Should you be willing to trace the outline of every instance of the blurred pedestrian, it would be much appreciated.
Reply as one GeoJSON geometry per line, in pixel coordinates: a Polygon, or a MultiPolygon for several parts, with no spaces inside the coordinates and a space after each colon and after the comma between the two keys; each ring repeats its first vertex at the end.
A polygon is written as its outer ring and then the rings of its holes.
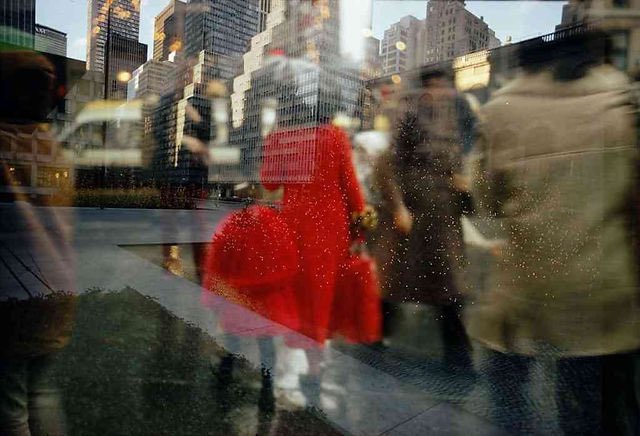
{"type": "MultiPolygon", "coordinates": [[[[35,196],[29,196],[30,182],[16,169],[24,165],[24,161],[17,160],[15,151],[4,155],[0,161],[0,178],[12,203],[4,205],[0,211],[2,234],[0,241],[0,266],[3,270],[0,300],[0,435],[66,435],[61,395],[51,373],[58,353],[67,345],[71,337],[75,308],[75,280],[74,257],[72,253],[72,224],[69,212],[51,207],[36,208],[29,203],[35,196]]],[[[47,116],[54,107],[59,83],[55,67],[46,57],[32,51],[0,48],[0,148],[9,151],[16,150],[49,149],[51,162],[57,165],[68,165],[68,173],[73,169],[62,159],[59,144],[54,144],[47,116]]],[[[57,201],[67,205],[71,203],[71,194],[69,190],[56,192],[57,201]]],[[[52,195],[40,199],[43,206],[51,206],[52,195]]]]}
{"type": "Polygon", "coordinates": [[[549,42],[538,40],[522,46],[520,56],[524,72],[494,94],[482,111],[479,142],[480,171],[474,178],[479,206],[504,230],[504,243],[486,296],[469,313],[469,333],[493,352],[487,370],[497,420],[512,415],[513,430],[523,433],[535,431],[533,418],[527,410],[526,387],[535,357],[551,356],[557,360],[556,402],[561,430],[567,435],[584,434],[630,435],[639,433],[638,374],[633,368],[640,346],[640,296],[638,284],[638,150],[636,117],[627,76],[608,63],[608,41],[605,34],[590,33],[549,42]]]}
{"type": "Polygon", "coordinates": [[[251,205],[233,213],[220,224],[214,234],[204,262],[203,292],[201,301],[203,305],[217,312],[225,337],[225,345],[229,351],[221,360],[216,370],[219,388],[228,389],[232,380],[232,373],[242,338],[249,338],[256,341],[259,349],[262,375],[261,406],[273,405],[273,375],[276,364],[276,351],[273,338],[284,335],[298,328],[298,313],[294,298],[295,277],[298,267],[297,249],[292,234],[278,212],[266,206],[251,205]],[[268,325],[253,313],[272,321],[268,325]]]}
{"type": "Polygon", "coordinates": [[[278,97],[278,127],[266,137],[260,177],[263,185],[269,190],[283,189],[281,215],[291,231],[298,250],[299,268],[295,280],[295,299],[300,321],[299,332],[311,340],[289,342],[290,346],[304,348],[309,362],[309,374],[300,380],[311,401],[319,400],[322,348],[330,333],[331,308],[334,300],[337,277],[340,265],[347,260],[353,237],[350,231],[351,218],[364,211],[365,203],[353,166],[351,144],[345,132],[330,123],[333,117],[339,110],[340,91],[327,73],[299,60],[292,61],[283,56],[273,61],[274,77],[287,80],[282,80],[284,90],[278,97]],[[325,89],[320,90],[323,100],[313,102],[314,106],[309,106],[308,99],[301,94],[304,77],[314,77],[306,73],[306,69],[314,69],[325,89]]]}
{"type": "Polygon", "coordinates": [[[459,369],[468,374],[473,374],[471,347],[461,319],[465,298],[463,238],[461,219],[468,197],[462,176],[463,132],[460,121],[466,119],[458,113],[464,102],[454,88],[451,73],[443,69],[427,70],[423,75],[421,87],[413,92],[412,98],[407,98],[407,110],[399,116],[394,137],[394,164],[399,191],[402,197],[394,213],[396,226],[407,235],[399,247],[400,253],[389,296],[399,302],[434,305],[438,311],[444,350],[444,363],[449,368],[459,369]]]}

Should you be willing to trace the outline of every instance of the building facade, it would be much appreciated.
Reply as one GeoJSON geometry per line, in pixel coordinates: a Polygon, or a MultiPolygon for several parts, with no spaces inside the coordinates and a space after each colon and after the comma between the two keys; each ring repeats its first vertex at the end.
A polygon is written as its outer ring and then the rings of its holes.
{"type": "Polygon", "coordinates": [[[146,62],[132,72],[132,76],[128,83],[127,92],[127,100],[139,99],[143,99],[150,96],[160,96],[166,93],[170,90],[172,74],[173,70],[177,67],[177,63],[166,61],[158,61],[153,59],[146,62]]]}
{"type": "Polygon", "coordinates": [[[184,51],[176,58],[176,67],[171,76],[171,91],[163,95],[153,114],[154,138],[153,167],[156,181],[161,185],[202,186],[208,183],[208,169],[201,158],[188,146],[196,142],[207,144],[217,132],[212,128],[211,99],[207,94],[207,86],[213,81],[229,82],[241,71],[243,54],[249,49],[251,38],[259,32],[259,0],[190,0],[186,6],[184,51]]]}
{"type": "MultiPolygon", "coordinates": [[[[340,2],[336,0],[320,0],[315,2],[301,1],[290,1],[285,3],[285,13],[271,29],[270,40],[261,51],[264,55],[262,66],[249,74],[251,80],[244,84],[243,110],[241,118],[234,113],[234,129],[231,134],[231,146],[240,149],[240,167],[236,174],[239,179],[230,181],[258,182],[263,153],[264,137],[275,129],[294,129],[302,127],[313,127],[332,122],[336,115],[341,114],[351,118],[359,118],[361,113],[361,65],[349,65],[340,55],[340,2]]],[[[301,167],[296,181],[304,182],[309,174],[301,167]]],[[[305,144],[311,147],[315,147],[315,139],[312,135],[305,144]]],[[[210,179],[221,175],[210,170],[210,179]]]]}
{"type": "Polygon", "coordinates": [[[381,41],[373,36],[365,37],[364,46],[363,72],[366,79],[377,77],[383,74],[382,63],[382,58],[380,53],[381,41]]]}
{"type": "Polygon", "coordinates": [[[571,1],[563,6],[562,11],[561,23],[555,26],[556,32],[579,25],[583,24],[586,18],[587,4],[586,2],[571,1]]]}
{"type": "Polygon", "coordinates": [[[110,39],[109,46],[109,64],[107,76],[108,86],[108,93],[107,97],[110,99],[118,99],[122,100],[127,98],[127,91],[128,81],[133,71],[146,62],[147,58],[147,45],[132,39],[121,36],[117,34],[113,34],[110,39]]]}
{"type": "Polygon", "coordinates": [[[178,64],[167,61],[158,61],[151,59],[132,72],[132,79],[128,82],[127,99],[130,101],[135,99],[143,101],[142,120],[137,126],[141,135],[141,154],[143,167],[148,169],[152,167],[153,158],[157,135],[162,132],[155,132],[160,127],[168,127],[165,123],[158,125],[159,119],[154,116],[158,104],[162,101],[163,96],[171,93],[175,75],[178,64]]]}
{"type": "Polygon", "coordinates": [[[425,21],[409,15],[402,18],[399,22],[395,23],[385,30],[383,38],[381,42],[381,59],[383,74],[387,75],[413,69],[421,65],[424,59],[423,51],[424,47],[425,21]]]}
{"type": "Polygon", "coordinates": [[[35,20],[36,4],[35,0],[4,0],[0,2],[0,42],[31,48],[34,44],[35,28],[36,25],[35,20]]]}
{"type": "Polygon", "coordinates": [[[140,14],[140,0],[89,0],[88,14],[87,57],[87,69],[104,72],[105,56],[107,41],[107,33],[138,42],[139,38],[140,14]]]}
{"type": "Polygon", "coordinates": [[[67,55],[67,34],[52,28],[40,24],[36,24],[35,29],[34,49],[38,51],[66,57],[67,55]]]}
{"type": "Polygon", "coordinates": [[[13,134],[6,135],[0,138],[0,162],[0,197],[23,196],[27,198],[45,197],[53,195],[60,191],[71,187],[75,180],[75,157],[87,149],[101,146],[100,132],[89,125],[84,126],[64,142],[58,141],[55,132],[59,133],[69,128],[74,118],[88,102],[101,98],[104,87],[101,74],[86,71],[84,62],[71,59],[64,59],[51,56],[46,56],[54,65],[59,83],[68,89],[62,104],[56,105],[48,115],[46,123],[40,124],[26,123],[13,134]]]}
{"type": "Polygon", "coordinates": [[[563,7],[562,19],[560,24],[556,27],[556,31],[570,31],[575,26],[588,25],[606,31],[609,36],[611,44],[611,51],[610,56],[613,63],[621,69],[626,70],[635,75],[640,75],[640,13],[640,0],[586,0],[582,1],[572,0],[563,7]]]}
{"type": "Polygon", "coordinates": [[[443,1],[435,0],[430,0],[427,4],[426,26],[424,59],[422,63],[427,64],[446,60],[469,53],[485,49],[491,49],[500,46],[500,41],[496,38],[495,33],[481,17],[477,17],[466,9],[464,0],[443,1]]]}
{"type": "Polygon", "coordinates": [[[232,124],[234,128],[240,127],[244,118],[244,112],[246,97],[246,92],[250,89],[252,73],[263,67],[268,56],[267,48],[272,41],[273,28],[283,22],[285,18],[286,6],[285,0],[261,0],[261,7],[270,7],[265,18],[263,8],[260,12],[260,25],[261,31],[251,39],[251,48],[243,55],[243,68],[242,73],[234,78],[231,99],[231,110],[232,124]]]}
{"type": "MultiPolygon", "coordinates": [[[[200,51],[205,50],[216,54],[233,57],[241,57],[248,49],[251,38],[258,33],[259,19],[259,0],[190,0],[187,8],[185,30],[185,53],[187,58],[196,59],[200,51]]],[[[239,60],[237,67],[242,64],[239,60]]]]}
{"type": "Polygon", "coordinates": [[[153,59],[157,61],[164,61],[168,60],[171,53],[179,53],[183,50],[184,44],[184,37],[186,10],[186,2],[178,0],[171,0],[168,6],[155,18],[154,27],[154,36],[153,59]]]}

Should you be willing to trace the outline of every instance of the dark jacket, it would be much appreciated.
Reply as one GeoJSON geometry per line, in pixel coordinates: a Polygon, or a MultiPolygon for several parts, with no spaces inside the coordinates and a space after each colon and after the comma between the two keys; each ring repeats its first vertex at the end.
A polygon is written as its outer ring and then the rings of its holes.
{"type": "Polygon", "coordinates": [[[395,300],[440,305],[458,304],[466,294],[463,277],[464,270],[463,239],[460,219],[462,212],[460,193],[454,186],[453,176],[462,172],[462,135],[460,129],[459,98],[454,88],[447,85],[426,87],[410,99],[408,110],[400,117],[395,133],[395,170],[403,202],[414,217],[413,227],[408,236],[400,241],[398,259],[394,267],[394,277],[390,297],[395,300]]]}

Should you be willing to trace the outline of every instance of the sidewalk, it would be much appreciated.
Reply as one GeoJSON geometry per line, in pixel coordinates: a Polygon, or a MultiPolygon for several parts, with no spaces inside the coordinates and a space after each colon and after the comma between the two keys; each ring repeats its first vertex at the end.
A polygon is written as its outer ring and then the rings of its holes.
{"type": "MultiPolygon", "coordinates": [[[[184,244],[208,241],[217,223],[231,209],[225,207],[215,210],[182,211],[178,210],[121,210],[64,209],[59,212],[74,216],[75,253],[77,258],[77,286],[79,290],[96,288],[114,290],[132,288],[144,295],[149,296],[185,322],[199,327],[216,343],[226,345],[225,335],[239,332],[220,331],[215,314],[200,304],[201,289],[196,283],[172,274],[121,246],[126,245],[184,244]]],[[[505,433],[487,421],[441,399],[435,398],[406,380],[374,367],[364,362],[352,353],[345,353],[338,347],[328,347],[325,353],[325,370],[320,404],[311,405],[322,410],[331,424],[345,434],[371,435],[380,434],[452,434],[497,435],[505,433]]],[[[275,373],[275,385],[280,395],[293,402],[300,401],[296,374],[304,370],[305,362],[303,356],[277,342],[277,351],[280,364],[275,373]]],[[[227,347],[227,351],[241,355],[259,369],[259,359],[254,345],[240,342],[233,348],[227,347]]],[[[245,309],[238,309],[246,316],[247,324],[267,329],[271,322],[245,309]]]]}

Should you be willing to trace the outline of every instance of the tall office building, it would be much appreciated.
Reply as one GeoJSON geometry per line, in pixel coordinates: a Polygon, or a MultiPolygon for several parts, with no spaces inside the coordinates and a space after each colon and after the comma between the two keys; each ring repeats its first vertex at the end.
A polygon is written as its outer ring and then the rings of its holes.
{"type": "Polygon", "coordinates": [[[373,36],[365,37],[364,44],[364,52],[363,73],[366,79],[369,79],[377,77],[383,74],[382,65],[382,58],[380,53],[381,41],[373,36]]]}
{"type": "Polygon", "coordinates": [[[186,145],[192,137],[207,144],[213,133],[211,127],[211,100],[206,94],[207,85],[213,80],[229,81],[236,75],[241,67],[242,56],[248,49],[252,37],[259,32],[259,0],[188,0],[186,11],[184,49],[177,60],[178,66],[173,74],[175,85],[174,91],[164,95],[154,113],[155,127],[155,148],[153,163],[157,182],[161,184],[199,186],[207,183],[207,168],[199,157],[193,154],[186,145]]]}
{"type": "Polygon", "coordinates": [[[133,71],[132,76],[128,83],[127,100],[139,99],[151,96],[160,96],[170,91],[172,72],[177,67],[177,63],[166,61],[158,61],[153,59],[149,60],[133,71]]]}
{"type": "Polygon", "coordinates": [[[268,16],[272,9],[276,8],[275,4],[280,2],[280,0],[260,0],[259,7],[259,22],[258,31],[261,32],[265,31],[267,27],[267,22],[268,16]]]}
{"type": "Polygon", "coordinates": [[[143,166],[149,169],[152,165],[155,145],[156,132],[158,120],[154,115],[156,108],[156,104],[160,102],[163,96],[172,90],[174,73],[179,64],[167,61],[158,61],[151,59],[139,67],[132,73],[132,77],[128,84],[127,96],[127,100],[132,100],[137,99],[143,102],[142,120],[137,126],[141,134],[141,142],[140,144],[143,166]]]}
{"type": "Polygon", "coordinates": [[[186,10],[186,2],[179,0],[171,0],[168,6],[155,18],[154,29],[154,36],[153,59],[157,61],[164,61],[168,60],[171,53],[177,53],[181,52],[184,46],[184,38],[186,10]]]}
{"type": "Polygon", "coordinates": [[[251,85],[251,76],[253,72],[263,67],[268,56],[266,51],[268,46],[272,41],[273,28],[281,23],[285,20],[286,4],[286,0],[261,0],[260,23],[261,31],[251,39],[251,48],[243,57],[243,69],[242,73],[234,78],[233,85],[233,91],[231,95],[231,103],[232,123],[233,127],[240,127],[244,119],[245,97],[251,85]],[[269,10],[262,9],[262,7],[269,7],[269,10]],[[263,15],[266,10],[266,16],[263,15]]]}
{"type": "Polygon", "coordinates": [[[464,0],[441,1],[437,0],[429,0],[427,5],[424,64],[443,61],[472,52],[499,47],[501,42],[496,38],[495,33],[481,17],[479,18],[466,9],[464,0]]]}
{"type": "Polygon", "coordinates": [[[40,24],[36,24],[35,29],[34,49],[38,51],[66,57],[67,55],[67,34],[52,28],[40,24]]]}
{"type": "MultiPolygon", "coordinates": [[[[241,119],[234,118],[234,124],[241,126],[232,130],[231,145],[240,149],[241,158],[239,175],[243,181],[257,182],[263,155],[263,137],[273,128],[283,128],[316,127],[330,121],[338,112],[359,119],[361,108],[361,88],[360,69],[356,66],[347,65],[340,55],[340,0],[318,0],[313,2],[305,1],[287,1],[284,19],[271,29],[271,40],[264,48],[265,57],[262,66],[251,73],[251,79],[244,91],[244,105],[241,119]],[[264,115],[271,110],[273,115],[264,115]]],[[[300,167],[298,182],[307,181],[308,172],[300,167]]],[[[315,136],[311,133],[305,144],[311,148],[315,147],[315,136]]],[[[210,179],[217,174],[210,171],[210,179]]]]}
{"type": "Polygon", "coordinates": [[[185,53],[188,58],[195,58],[201,50],[205,50],[220,55],[231,57],[239,57],[248,50],[251,38],[258,32],[259,20],[259,0],[190,0],[187,5],[185,32],[185,53]]]}
{"type": "Polygon", "coordinates": [[[313,1],[299,0],[292,0],[287,3],[287,12],[286,19],[274,29],[272,47],[282,50],[289,58],[305,58],[317,64],[328,65],[335,64],[340,58],[340,2],[336,0],[317,0],[313,1]]]}
{"type": "Polygon", "coordinates": [[[419,66],[423,63],[425,57],[423,51],[424,47],[423,43],[426,30],[425,20],[420,20],[413,16],[409,15],[404,17],[398,22],[391,25],[384,33],[384,37],[381,42],[381,58],[383,73],[387,75],[413,69],[419,66]]]}
{"type": "Polygon", "coordinates": [[[131,40],[137,42],[139,38],[140,12],[140,0],[89,0],[88,16],[87,57],[87,69],[104,72],[105,54],[107,38],[107,33],[131,40]]]}
{"type": "Polygon", "coordinates": [[[136,40],[131,39],[115,34],[110,36],[109,51],[109,69],[107,79],[109,83],[108,94],[108,99],[126,99],[128,81],[132,72],[147,61],[147,45],[140,43],[136,40]]]}
{"type": "Polygon", "coordinates": [[[36,7],[35,0],[4,0],[0,2],[0,42],[26,47],[33,47],[34,43],[35,25],[35,15],[36,7]]]}

